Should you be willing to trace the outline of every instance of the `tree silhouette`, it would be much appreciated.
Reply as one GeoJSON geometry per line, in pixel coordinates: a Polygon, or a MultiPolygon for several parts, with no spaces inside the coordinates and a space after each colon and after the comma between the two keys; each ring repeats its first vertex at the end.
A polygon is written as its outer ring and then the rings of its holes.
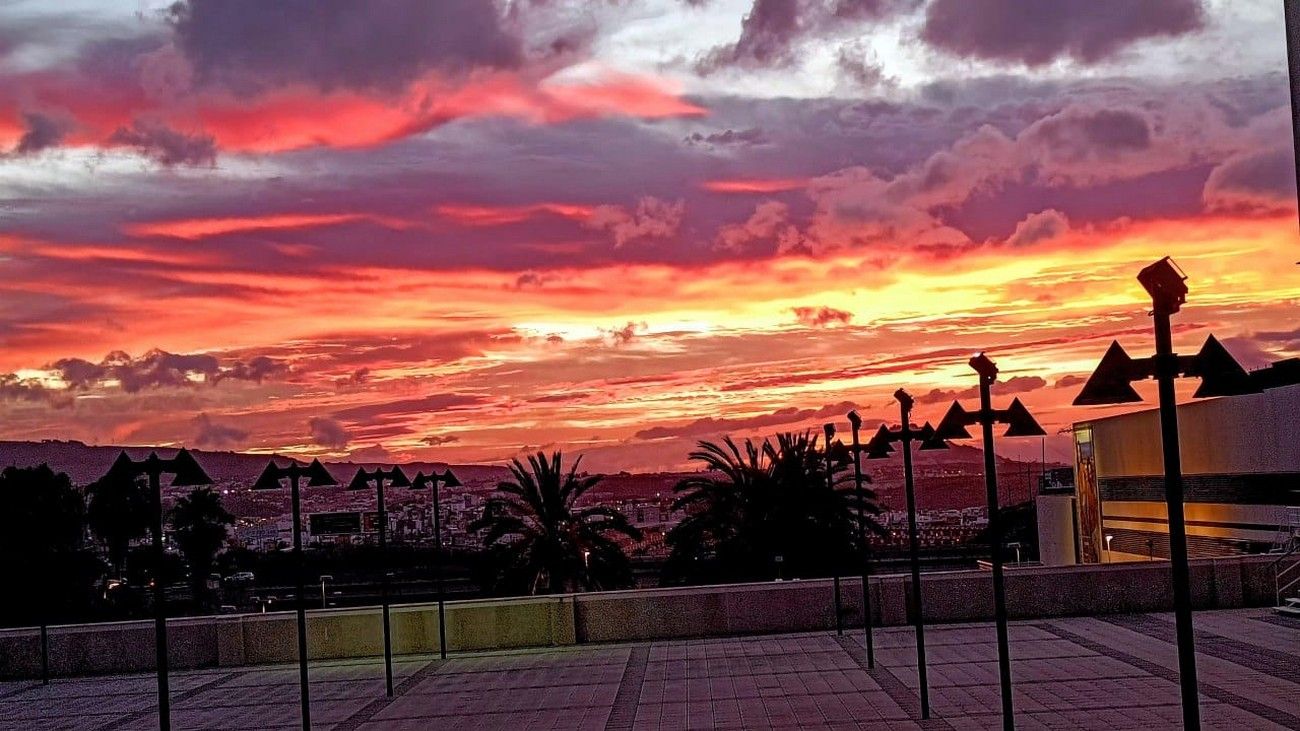
{"type": "Polygon", "coordinates": [[[92,534],[105,545],[116,576],[123,576],[123,566],[131,542],[147,535],[151,522],[152,500],[143,476],[125,476],[111,472],[86,488],[86,519],[92,534]]]}
{"type": "Polygon", "coordinates": [[[704,463],[708,471],[684,479],[675,486],[674,510],[685,510],[688,516],[670,530],[666,539],[671,551],[665,570],[666,581],[713,579],[766,580],[779,573],[788,576],[826,575],[836,563],[846,566],[861,549],[858,533],[859,523],[867,534],[884,534],[875,517],[880,511],[874,492],[864,487],[860,503],[850,475],[841,474],[852,464],[850,451],[839,442],[830,447],[832,483],[827,480],[826,451],[819,447],[817,436],[807,433],[783,433],[759,443],[746,439],[742,447],[728,436],[721,443],[701,441],[689,457],[704,463]]]}
{"type": "Polygon", "coordinates": [[[630,562],[615,538],[616,534],[639,540],[641,534],[620,511],[604,506],[577,506],[583,495],[599,482],[599,476],[578,476],[579,457],[565,474],[560,451],[553,452],[549,460],[541,451],[529,457],[527,467],[516,458],[510,466],[513,479],[499,483],[495,495],[485,503],[483,515],[468,526],[474,531],[484,530],[483,541],[496,569],[496,589],[532,594],[613,588],[631,583],[630,562]]]}
{"type": "Polygon", "coordinates": [[[0,472],[0,504],[5,505],[6,527],[0,534],[0,570],[7,584],[16,587],[33,587],[35,594],[34,600],[6,603],[4,614],[23,620],[30,620],[44,614],[47,621],[52,610],[64,611],[74,602],[84,603],[87,591],[96,574],[96,561],[82,551],[84,507],[81,496],[64,473],[55,473],[46,464],[37,467],[25,468],[9,467],[0,472]]]}
{"type": "Polygon", "coordinates": [[[168,514],[178,548],[189,566],[191,583],[196,601],[201,601],[205,594],[206,578],[211,571],[217,554],[228,536],[228,526],[234,523],[235,517],[225,509],[218,494],[206,487],[195,489],[178,501],[168,514]]]}

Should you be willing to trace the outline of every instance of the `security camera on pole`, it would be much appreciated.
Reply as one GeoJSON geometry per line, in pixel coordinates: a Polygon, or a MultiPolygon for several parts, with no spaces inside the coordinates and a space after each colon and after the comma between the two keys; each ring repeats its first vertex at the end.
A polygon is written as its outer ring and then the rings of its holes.
{"type": "Polygon", "coordinates": [[[1104,405],[1142,401],[1130,382],[1153,378],[1157,381],[1165,479],[1165,490],[1184,729],[1200,729],[1200,714],[1191,608],[1190,587],[1176,399],[1174,380],[1179,377],[1200,377],[1201,384],[1193,397],[1226,396],[1257,392],[1248,374],[1212,335],[1208,338],[1196,356],[1180,356],[1173,352],[1170,317],[1179,311],[1187,295],[1186,277],[1168,256],[1140,270],[1137,277],[1152,299],[1156,354],[1150,358],[1131,359],[1118,342],[1113,342],[1075,400],[1074,405],[1104,405]]]}
{"type": "Polygon", "coordinates": [[[997,365],[983,353],[979,353],[968,362],[979,376],[980,409],[974,412],[967,412],[959,402],[954,402],[936,429],[934,438],[946,440],[972,438],[966,427],[977,424],[982,427],[982,435],[987,497],[993,585],[1003,720],[1004,729],[1010,731],[1014,726],[1006,605],[1002,553],[1003,548],[998,495],[993,429],[995,422],[1010,425],[1003,436],[1046,436],[1045,432],[1019,400],[1015,398],[1007,409],[997,410],[991,407],[991,386],[997,380],[997,365]]]}

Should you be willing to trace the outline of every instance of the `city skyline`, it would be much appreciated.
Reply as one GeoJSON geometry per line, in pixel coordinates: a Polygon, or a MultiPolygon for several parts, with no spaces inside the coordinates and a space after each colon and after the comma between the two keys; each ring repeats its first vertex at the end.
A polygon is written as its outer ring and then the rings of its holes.
{"type": "MultiPolygon", "coordinates": [[[[301,22],[318,4],[290,3],[270,14],[253,2],[113,3],[84,0],[55,11],[33,2],[0,7],[0,263],[10,273],[0,285],[0,438],[170,445],[373,461],[501,462],[524,449],[564,448],[598,471],[680,469],[695,439],[814,427],[856,408],[868,419],[890,419],[892,390],[906,385],[926,420],[975,389],[966,357],[987,349],[1005,370],[995,394],[1020,397],[1049,431],[1114,410],[1068,406],[1109,340],[1149,350],[1148,306],[1132,272],[1167,254],[1187,270],[1194,295],[1176,327],[1175,346],[1192,353],[1212,331],[1247,368],[1300,354],[1295,186],[1281,4],[1161,0],[1123,14],[1089,14],[1084,1],[1058,4],[1068,22],[1043,24],[1002,0],[847,0],[579,3],[393,3],[384,11],[330,2],[315,23],[301,22]],[[385,42],[349,46],[349,27],[385,42]],[[1039,32],[1000,35],[995,28],[1019,23],[1039,32]]],[[[1049,461],[1068,459],[1064,443],[1049,442],[1049,461]]]]}

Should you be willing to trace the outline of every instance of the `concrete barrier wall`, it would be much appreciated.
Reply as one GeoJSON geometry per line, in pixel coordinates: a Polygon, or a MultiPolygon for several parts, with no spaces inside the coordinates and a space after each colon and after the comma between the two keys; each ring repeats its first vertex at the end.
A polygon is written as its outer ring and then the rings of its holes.
{"type": "MultiPolygon", "coordinates": [[[[446,610],[448,650],[466,651],[833,629],[835,625],[832,581],[812,580],[645,590],[447,603],[446,610]]],[[[1009,615],[1022,618],[1160,611],[1172,608],[1168,563],[1159,561],[1060,567],[1009,567],[1006,574],[1009,615]]],[[[234,666],[296,661],[295,613],[276,613],[175,619],[168,622],[170,661],[175,668],[234,666]]],[[[49,629],[51,670],[56,676],[152,670],[154,663],[153,623],[141,621],[53,627],[49,629]]],[[[1191,569],[1193,604],[1200,609],[1271,605],[1274,601],[1271,556],[1194,560],[1191,569]]],[[[313,659],[374,657],[383,653],[379,608],[308,611],[308,655],[313,659]]],[[[925,574],[921,583],[927,623],[989,620],[993,617],[991,574],[985,570],[925,574]]],[[[392,643],[396,655],[438,652],[437,604],[416,604],[391,607],[392,643]]],[[[911,621],[910,576],[893,575],[870,578],[873,625],[900,625],[911,621]]],[[[38,629],[0,630],[0,678],[33,677],[40,673],[38,629]]],[[[862,626],[861,581],[845,577],[841,586],[842,619],[846,626],[862,626]]]]}

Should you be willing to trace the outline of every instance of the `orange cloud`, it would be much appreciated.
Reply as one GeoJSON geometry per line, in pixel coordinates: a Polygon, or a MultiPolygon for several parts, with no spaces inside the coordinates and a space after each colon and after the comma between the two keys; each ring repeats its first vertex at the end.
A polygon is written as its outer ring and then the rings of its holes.
{"type": "Polygon", "coordinates": [[[434,209],[437,214],[460,225],[479,227],[500,226],[518,223],[546,214],[576,220],[585,220],[590,217],[594,207],[575,204],[553,203],[540,203],[520,206],[503,206],[460,204],[440,204],[434,209]]]}
{"type": "Polygon", "coordinates": [[[247,217],[224,217],[179,219],[125,224],[122,229],[132,236],[162,236],[192,240],[231,233],[266,230],[311,228],[360,221],[372,221],[395,228],[409,227],[409,222],[394,218],[365,214],[346,213],[342,214],[281,214],[247,217]]]}
{"type": "Polygon", "coordinates": [[[76,79],[47,72],[6,77],[3,84],[14,92],[0,92],[0,140],[17,140],[22,133],[19,115],[21,98],[38,98],[43,105],[65,109],[78,125],[67,141],[72,144],[102,145],[118,130],[142,118],[183,132],[211,134],[221,151],[266,153],[320,146],[343,148],[367,147],[418,134],[459,118],[502,116],[517,118],[533,124],[556,124],[576,119],[623,116],[651,119],[705,115],[708,110],[681,97],[678,91],[659,79],[609,71],[587,82],[536,81],[514,73],[497,72],[477,74],[457,86],[434,74],[415,81],[395,98],[342,90],[326,93],[304,86],[282,88],[251,98],[213,90],[192,91],[179,102],[150,98],[137,88],[112,89],[87,88],[76,79]]]}
{"type": "Polygon", "coordinates": [[[809,179],[803,178],[785,178],[783,179],[724,179],[703,181],[699,186],[703,189],[713,192],[735,194],[758,194],[780,192],[800,189],[807,185],[809,179]]]}

